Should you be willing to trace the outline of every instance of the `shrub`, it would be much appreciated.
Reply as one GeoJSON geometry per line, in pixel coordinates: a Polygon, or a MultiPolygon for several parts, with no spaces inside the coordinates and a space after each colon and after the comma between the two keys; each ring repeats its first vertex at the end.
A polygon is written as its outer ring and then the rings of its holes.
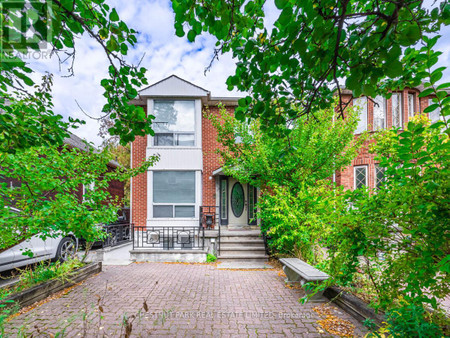
{"type": "Polygon", "coordinates": [[[207,256],[207,261],[208,263],[215,262],[217,259],[215,255],[208,253],[207,256]]]}

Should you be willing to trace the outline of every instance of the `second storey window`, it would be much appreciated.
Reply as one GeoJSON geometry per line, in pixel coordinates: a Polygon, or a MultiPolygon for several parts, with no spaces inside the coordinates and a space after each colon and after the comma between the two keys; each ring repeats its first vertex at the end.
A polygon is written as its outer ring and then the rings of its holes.
{"type": "Polygon", "coordinates": [[[415,95],[413,93],[409,93],[408,96],[408,115],[409,117],[413,117],[415,112],[415,95]]]}
{"type": "Polygon", "coordinates": [[[195,217],[195,171],[153,171],[153,218],[191,218],[195,217]]]}
{"type": "Polygon", "coordinates": [[[392,96],[392,126],[394,127],[401,128],[402,126],[402,117],[403,113],[401,95],[400,93],[393,93],[392,96]]]}
{"type": "Polygon", "coordinates": [[[367,97],[362,97],[355,99],[353,103],[355,107],[359,110],[359,121],[357,127],[355,131],[356,134],[359,134],[367,130],[367,97]]]}
{"type": "Polygon", "coordinates": [[[365,166],[357,166],[359,167],[354,167],[354,183],[355,189],[361,188],[362,187],[367,186],[367,167],[365,166]]]}
{"type": "Polygon", "coordinates": [[[386,127],[386,100],[382,96],[378,96],[374,99],[373,116],[373,126],[374,130],[378,130],[383,129],[386,127]]]}
{"type": "Polygon", "coordinates": [[[175,101],[167,100],[154,100],[154,113],[155,119],[153,123],[153,128],[155,132],[154,141],[155,146],[195,146],[195,101],[191,100],[179,100],[175,101]]]}

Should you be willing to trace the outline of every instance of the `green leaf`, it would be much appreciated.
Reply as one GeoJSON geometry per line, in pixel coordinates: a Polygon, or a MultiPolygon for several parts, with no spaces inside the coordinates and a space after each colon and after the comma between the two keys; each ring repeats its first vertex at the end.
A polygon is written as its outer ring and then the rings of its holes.
{"type": "Polygon", "coordinates": [[[275,0],[275,4],[277,8],[281,10],[285,8],[289,1],[287,0],[275,0]]]}
{"type": "Polygon", "coordinates": [[[119,17],[118,13],[117,13],[115,8],[113,8],[111,12],[109,17],[110,19],[110,20],[114,22],[119,21],[119,17]]]}
{"type": "Polygon", "coordinates": [[[240,109],[236,109],[235,114],[235,116],[236,120],[240,121],[244,121],[245,120],[245,116],[243,111],[240,109]]]}
{"type": "Polygon", "coordinates": [[[439,108],[439,104],[437,103],[433,103],[435,104],[432,104],[425,108],[423,112],[425,113],[429,113],[434,111],[435,110],[439,108]]]}
{"type": "Polygon", "coordinates": [[[401,62],[397,60],[391,60],[393,61],[388,61],[385,66],[386,71],[386,75],[392,78],[395,78],[403,74],[403,66],[401,62]]]}
{"type": "Polygon", "coordinates": [[[194,42],[197,34],[196,34],[194,30],[191,29],[191,31],[190,29],[187,35],[187,37],[190,42],[194,42]]]}

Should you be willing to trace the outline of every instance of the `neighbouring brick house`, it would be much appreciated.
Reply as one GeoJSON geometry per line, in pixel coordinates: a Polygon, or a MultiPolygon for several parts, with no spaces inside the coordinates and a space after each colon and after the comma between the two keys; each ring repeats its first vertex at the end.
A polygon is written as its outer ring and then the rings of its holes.
{"type": "MultiPolygon", "coordinates": [[[[124,187],[125,183],[118,180],[112,180],[109,184],[108,191],[113,199],[117,198],[122,202],[124,198],[124,187]]],[[[69,147],[78,149],[82,151],[88,151],[89,145],[79,137],[71,133],[68,137],[64,139],[64,144],[69,147]]],[[[5,177],[0,179],[0,182],[5,183],[11,188],[16,187],[21,185],[21,182],[14,178],[5,177]]],[[[80,185],[74,193],[77,197],[80,203],[83,201],[83,196],[85,192],[86,187],[80,185]]],[[[113,171],[117,169],[120,165],[117,161],[111,160],[107,165],[108,171],[113,171]]]]}
{"type": "MultiPolygon", "coordinates": [[[[370,99],[363,97],[357,98],[352,100],[352,94],[348,91],[343,92],[343,102],[353,101],[349,105],[356,105],[360,107],[360,120],[354,136],[356,137],[366,130],[372,133],[378,130],[387,128],[396,127],[403,129],[406,125],[409,119],[416,114],[423,112],[426,107],[431,103],[432,97],[427,97],[419,98],[419,94],[423,91],[424,87],[420,86],[415,88],[406,88],[401,91],[397,91],[393,92],[391,98],[387,99],[380,96],[370,99]]],[[[341,171],[335,173],[334,178],[336,183],[343,186],[348,189],[354,189],[364,185],[374,189],[383,178],[383,168],[379,167],[374,159],[375,155],[368,152],[368,148],[364,147],[359,154],[352,162],[352,164],[341,171]]],[[[435,121],[441,118],[439,110],[435,110],[427,115],[431,120],[435,121]]]]}
{"type": "MultiPolygon", "coordinates": [[[[111,180],[108,186],[108,191],[112,199],[118,198],[120,201],[124,201],[125,183],[118,180],[111,180]]],[[[69,137],[64,139],[64,144],[72,148],[76,148],[84,151],[88,151],[89,145],[79,137],[71,133],[69,137]]],[[[107,167],[108,172],[114,171],[121,166],[116,160],[112,160],[108,162],[107,167]]],[[[85,192],[86,187],[81,184],[75,192],[80,202],[83,200],[83,196],[85,192]]]]}

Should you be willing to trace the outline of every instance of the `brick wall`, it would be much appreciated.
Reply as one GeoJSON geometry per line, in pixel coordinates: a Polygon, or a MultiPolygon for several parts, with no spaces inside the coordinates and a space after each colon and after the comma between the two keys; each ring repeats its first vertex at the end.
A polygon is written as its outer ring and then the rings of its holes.
{"type": "MultiPolygon", "coordinates": [[[[203,192],[202,205],[207,206],[215,206],[219,203],[216,199],[215,180],[212,176],[213,171],[220,168],[222,165],[219,155],[215,151],[221,146],[217,139],[217,132],[211,122],[207,117],[203,116],[202,120],[202,139],[203,161],[203,172],[202,176],[203,192]]],[[[206,113],[218,115],[219,111],[218,107],[204,108],[203,115],[206,113]]],[[[230,114],[234,114],[234,107],[226,107],[226,109],[230,114]]]]}
{"type": "MultiPolygon", "coordinates": [[[[135,177],[132,178],[131,205],[131,217],[134,224],[138,226],[145,226],[147,218],[147,172],[144,172],[135,177]]],[[[142,162],[146,160],[147,136],[137,136],[134,142],[132,142],[132,162],[131,164],[132,168],[139,166],[142,162]]],[[[146,107],[143,108],[146,112],[146,107]]]]}
{"type": "MultiPolygon", "coordinates": [[[[338,185],[342,185],[347,189],[354,189],[354,166],[367,166],[368,181],[368,185],[371,189],[375,187],[375,166],[377,162],[374,159],[375,155],[368,152],[368,145],[374,140],[369,140],[361,150],[358,156],[353,160],[351,165],[336,173],[336,182],[338,185]]],[[[415,110],[422,112],[428,105],[428,97],[424,98],[418,98],[419,91],[415,89],[406,89],[401,91],[402,97],[403,114],[402,116],[403,126],[406,126],[408,119],[408,93],[415,93],[415,110]]],[[[386,125],[387,129],[392,127],[392,98],[386,100],[387,102],[386,119],[387,117],[386,125]]],[[[374,105],[370,98],[368,101],[368,130],[373,133],[373,111],[374,105]]],[[[346,102],[351,99],[351,95],[343,95],[343,102],[346,102]]]]}

